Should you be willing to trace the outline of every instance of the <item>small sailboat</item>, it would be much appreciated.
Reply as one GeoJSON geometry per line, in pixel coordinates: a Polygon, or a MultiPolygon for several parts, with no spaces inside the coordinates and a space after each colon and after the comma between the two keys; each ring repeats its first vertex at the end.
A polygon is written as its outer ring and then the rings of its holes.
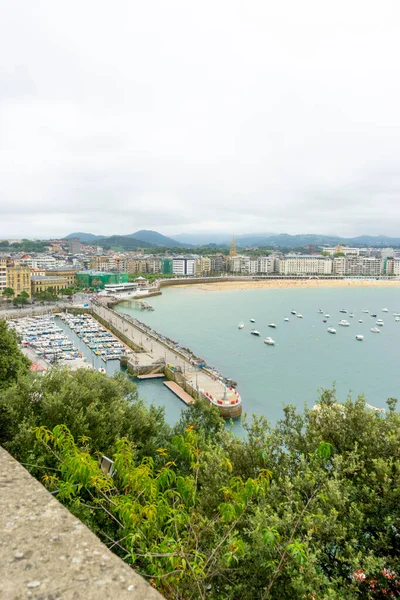
{"type": "Polygon", "coordinates": [[[296,311],[292,310],[291,313],[292,315],[296,315],[297,314],[296,311]]]}
{"type": "Polygon", "coordinates": [[[400,316],[396,316],[398,317],[395,317],[395,322],[400,322],[400,316]]]}
{"type": "Polygon", "coordinates": [[[369,313],[369,310],[367,309],[365,309],[361,312],[365,313],[369,313]]]}
{"type": "Polygon", "coordinates": [[[381,333],[381,330],[377,327],[372,327],[370,331],[374,333],[381,333]]]}
{"type": "Polygon", "coordinates": [[[331,316],[328,314],[326,314],[324,315],[325,319],[327,319],[331,316]]]}
{"type": "Polygon", "coordinates": [[[354,316],[353,312],[352,314],[351,312],[349,315],[350,318],[353,318],[354,316]]]}
{"type": "Polygon", "coordinates": [[[358,322],[360,323],[363,323],[363,320],[361,319],[360,318],[358,322]]]}
{"type": "Polygon", "coordinates": [[[297,316],[297,318],[303,319],[303,315],[299,313],[295,316],[297,316]]]}
{"type": "Polygon", "coordinates": [[[251,335],[258,336],[262,335],[261,334],[258,330],[254,329],[250,331],[251,335]]]}
{"type": "Polygon", "coordinates": [[[323,314],[323,310],[322,309],[318,309],[318,311],[316,311],[320,314],[323,314]]]}
{"type": "Polygon", "coordinates": [[[238,325],[238,329],[244,329],[244,323],[242,322],[241,321],[238,325]]]}
{"type": "Polygon", "coordinates": [[[274,323],[270,323],[269,322],[268,327],[272,328],[276,328],[276,324],[274,323]]]}
{"type": "Polygon", "coordinates": [[[336,334],[336,329],[332,327],[329,327],[327,330],[328,333],[332,334],[336,334]]]}
{"type": "Polygon", "coordinates": [[[275,341],[270,337],[266,337],[266,339],[264,341],[265,344],[270,345],[275,345],[275,341]]]}
{"type": "Polygon", "coordinates": [[[339,312],[342,313],[347,313],[347,310],[345,309],[340,309],[339,312]]]}
{"type": "Polygon", "coordinates": [[[356,340],[361,341],[365,340],[364,339],[364,336],[362,334],[358,334],[355,336],[356,340]]]}
{"type": "Polygon", "coordinates": [[[327,321],[326,317],[324,320],[323,318],[323,323],[326,323],[327,321]]]}
{"type": "Polygon", "coordinates": [[[389,312],[387,308],[383,308],[382,311],[383,312],[387,313],[388,312],[389,312]]]}
{"type": "Polygon", "coordinates": [[[290,322],[290,319],[287,317],[285,317],[284,320],[286,322],[290,322]]]}
{"type": "Polygon", "coordinates": [[[350,325],[350,323],[346,320],[342,320],[337,324],[344,327],[349,327],[350,325]]]}
{"type": "Polygon", "coordinates": [[[251,323],[255,323],[255,319],[253,318],[251,318],[250,321],[251,323]]]}
{"type": "Polygon", "coordinates": [[[380,326],[384,326],[384,323],[382,319],[378,319],[376,322],[376,325],[380,326]]]}

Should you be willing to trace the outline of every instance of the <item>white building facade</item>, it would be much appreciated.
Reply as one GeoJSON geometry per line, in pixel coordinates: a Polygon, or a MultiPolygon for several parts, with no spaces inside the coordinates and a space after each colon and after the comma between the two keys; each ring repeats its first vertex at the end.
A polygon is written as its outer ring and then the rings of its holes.
{"type": "Polygon", "coordinates": [[[328,257],[307,255],[297,255],[291,256],[289,255],[282,258],[279,263],[279,273],[283,275],[332,275],[332,259],[328,257]]]}

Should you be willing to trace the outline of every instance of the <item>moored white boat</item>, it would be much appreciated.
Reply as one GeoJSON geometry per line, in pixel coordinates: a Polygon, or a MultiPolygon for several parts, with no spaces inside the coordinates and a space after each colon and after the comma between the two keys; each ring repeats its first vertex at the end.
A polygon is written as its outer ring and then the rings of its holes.
{"type": "Polygon", "coordinates": [[[332,334],[336,334],[336,329],[332,327],[329,327],[327,330],[328,333],[332,334]]]}
{"type": "Polygon", "coordinates": [[[275,341],[270,337],[267,337],[264,341],[265,344],[270,345],[275,345],[275,341]]]}
{"type": "Polygon", "coordinates": [[[362,334],[358,334],[355,336],[356,340],[361,341],[365,340],[364,339],[364,336],[362,334]]]}
{"type": "Polygon", "coordinates": [[[395,317],[395,322],[400,322],[400,316],[396,316],[398,317],[395,317]]]}
{"type": "Polygon", "coordinates": [[[384,323],[382,319],[378,319],[376,322],[376,325],[380,326],[384,326],[384,323]]]}
{"type": "Polygon", "coordinates": [[[363,320],[361,319],[357,322],[362,323],[363,323],[363,320]]]}
{"type": "Polygon", "coordinates": [[[251,318],[250,321],[251,323],[255,323],[255,319],[253,318],[251,318]]]}
{"type": "Polygon", "coordinates": [[[383,312],[387,313],[388,312],[389,312],[387,308],[383,308],[382,311],[383,312]]]}
{"type": "Polygon", "coordinates": [[[238,324],[238,329],[244,329],[244,323],[242,322],[238,324]]]}
{"type": "Polygon", "coordinates": [[[361,312],[365,313],[369,313],[369,310],[367,309],[365,309],[361,312]]]}
{"type": "Polygon", "coordinates": [[[339,312],[342,313],[347,313],[347,310],[345,309],[340,309],[339,312]]]}
{"type": "Polygon", "coordinates": [[[284,320],[285,322],[289,322],[291,320],[287,317],[285,317],[284,320]]]}
{"type": "Polygon", "coordinates": [[[350,325],[350,323],[346,320],[342,320],[337,324],[344,327],[349,327],[350,325]]]}
{"type": "Polygon", "coordinates": [[[303,319],[303,315],[299,313],[295,316],[297,316],[297,318],[299,318],[303,319]]]}
{"type": "Polygon", "coordinates": [[[254,329],[250,331],[250,333],[255,336],[260,336],[261,334],[258,330],[254,329]]]}
{"type": "Polygon", "coordinates": [[[327,319],[331,317],[330,316],[329,314],[325,314],[324,317],[325,318],[327,319]]]}
{"type": "Polygon", "coordinates": [[[292,310],[291,313],[292,315],[296,315],[298,313],[296,311],[292,310]]]}
{"type": "Polygon", "coordinates": [[[274,323],[270,323],[269,322],[268,327],[272,328],[276,328],[276,324],[274,323]]]}
{"type": "Polygon", "coordinates": [[[381,333],[381,331],[378,327],[374,327],[370,329],[371,332],[376,333],[381,333]]]}

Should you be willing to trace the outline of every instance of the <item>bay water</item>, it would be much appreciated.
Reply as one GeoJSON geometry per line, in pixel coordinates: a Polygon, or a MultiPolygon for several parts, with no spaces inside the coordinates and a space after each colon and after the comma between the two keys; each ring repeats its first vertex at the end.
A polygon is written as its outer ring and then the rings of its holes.
{"type": "MultiPolygon", "coordinates": [[[[117,311],[129,314],[193,351],[199,357],[226,376],[238,382],[238,389],[243,399],[244,413],[264,415],[273,423],[281,417],[284,404],[293,404],[302,409],[305,403],[310,407],[314,405],[320,388],[329,388],[335,383],[339,400],[344,401],[350,392],[353,396],[364,393],[369,404],[384,408],[387,397],[400,397],[400,364],[399,360],[400,322],[395,322],[393,312],[400,312],[400,288],[382,287],[295,288],[231,290],[221,290],[210,285],[165,288],[161,296],[150,298],[154,312],[141,311],[128,302],[118,304],[117,311]],[[379,317],[384,320],[380,335],[370,332],[379,317]],[[266,336],[272,336],[276,343],[274,347],[262,343],[266,336]],[[342,318],[350,321],[350,327],[342,327],[337,324],[342,318]],[[327,323],[323,323],[323,314],[318,313],[319,308],[330,315],[327,323]],[[249,334],[253,327],[261,331],[261,338],[249,334]],[[326,332],[329,325],[337,330],[336,336],[326,332]],[[364,334],[364,342],[355,341],[356,334],[364,334]],[[292,309],[302,314],[303,320],[291,314],[292,309]],[[272,321],[278,326],[275,330],[267,327],[272,321]],[[240,331],[237,326],[242,321],[246,327],[240,331]],[[340,309],[347,309],[347,314],[339,313],[340,309]],[[377,313],[377,318],[372,318],[371,313],[377,313]],[[286,316],[291,322],[283,322],[286,316]],[[381,312],[386,307],[390,312],[381,312]]],[[[184,405],[159,381],[139,383],[139,394],[149,402],[165,406],[167,419],[171,424],[178,419],[184,405]]],[[[113,360],[113,367],[108,366],[108,370],[117,368],[118,363],[113,360]]]]}

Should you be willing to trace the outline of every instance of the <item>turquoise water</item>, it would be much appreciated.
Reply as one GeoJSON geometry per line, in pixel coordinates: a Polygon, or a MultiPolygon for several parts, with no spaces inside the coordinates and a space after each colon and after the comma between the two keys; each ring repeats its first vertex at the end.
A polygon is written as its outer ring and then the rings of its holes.
{"type": "MultiPolygon", "coordinates": [[[[118,311],[128,313],[189,348],[225,375],[237,381],[245,412],[265,415],[273,423],[282,416],[283,405],[290,403],[302,408],[306,402],[309,407],[314,405],[320,387],[330,387],[335,381],[339,399],[344,400],[350,391],[353,395],[364,393],[369,403],[382,408],[388,396],[400,397],[399,343],[400,339],[400,323],[394,321],[393,312],[400,312],[400,288],[375,288],[275,289],[218,291],[211,289],[204,292],[194,287],[164,289],[162,296],[150,298],[155,312],[145,312],[134,309],[128,302],[118,306],[118,311]],[[362,313],[362,309],[368,309],[386,322],[380,335],[369,332],[377,319],[362,313]],[[262,333],[260,338],[250,335],[250,318],[256,318],[255,327],[262,333]],[[277,346],[271,347],[264,344],[263,339],[268,335],[274,338],[277,346]],[[316,313],[319,308],[331,315],[326,324],[322,322],[323,315],[316,313]],[[351,325],[348,329],[338,326],[339,319],[347,319],[351,325]],[[305,319],[299,319],[290,314],[291,309],[302,313],[305,319]],[[342,307],[355,314],[353,318],[339,312],[342,307]],[[331,335],[326,332],[328,326],[336,327],[337,335],[331,335]],[[364,343],[354,340],[357,333],[365,335],[364,343]],[[237,330],[239,321],[245,322],[245,330],[237,330]],[[271,322],[278,324],[275,330],[266,327],[271,322]],[[384,307],[389,308],[389,313],[381,312],[384,307]],[[290,323],[283,322],[286,316],[290,318],[290,323]],[[364,319],[364,324],[358,324],[358,319],[364,319]]],[[[159,405],[165,405],[168,422],[174,422],[179,416],[183,405],[158,381],[140,384],[141,395],[159,405]]]]}
{"type": "MultiPolygon", "coordinates": [[[[172,425],[178,420],[181,412],[184,408],[183,404],[162,384],[162,380],[157,380],[141,381],[133,379],[138,388],[139,396],[149,404],[153,403],[154,405],[165,407],[165,414],[167,422],[172,425]]],[[[97,368],[106,368],[108,374],[111,375],[116,371],[120,371],[120,365],[119,360],[108,361],[105,363],[100,357],[95,355],[85,343],[66,324],[58,318],[57,323],[66,333],[87,360],[87,363],[97,368]]]]}

